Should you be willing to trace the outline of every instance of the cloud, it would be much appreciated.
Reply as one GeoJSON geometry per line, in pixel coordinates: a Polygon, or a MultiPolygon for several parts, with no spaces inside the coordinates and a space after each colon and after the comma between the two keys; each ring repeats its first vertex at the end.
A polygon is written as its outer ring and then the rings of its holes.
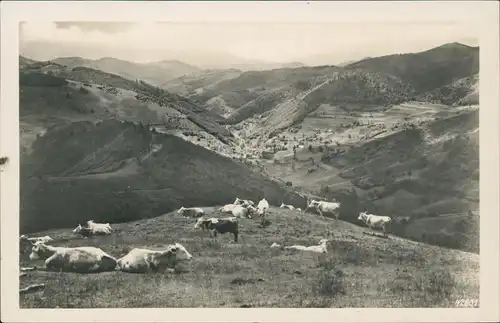
{"type": "Polygon", "coordinates": [[[68,29],[72,27],[76,27],[80,29],[85,32],[90,31],[99,31],[105,33],[109,33],[111,34],[125,32],[134,26],[135,23],[131,22],[115,22],[111,23],[107,22],[100,22],[92,21],[84,22],[80,21],[76,22],[70,22],[72,21],[66,22],[55,22],[56,28],[64,29],[68,29]]]}

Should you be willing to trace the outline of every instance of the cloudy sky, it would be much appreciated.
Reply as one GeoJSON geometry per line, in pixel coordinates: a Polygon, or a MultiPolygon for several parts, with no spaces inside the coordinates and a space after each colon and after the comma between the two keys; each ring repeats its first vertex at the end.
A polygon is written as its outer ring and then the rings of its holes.
{"type": "Polygon", "coordinates": [[[175,59],[200,66],[209,66],[223,62],[227,64],[250,63],[255,61],[276,62],[292,62],[297,61],[311,65],[336,64],[346,61],[371,56],[422,51],[450,42],[459,42],[477,47],[477,29],[465,23],[301,23],[297,24],[287,23],[164,23],[160,22],[142,23],[107,22],[25,22],[20,25],[20,54],[34,59],[43,60],[64,56],[77,56],[94,59],[107,56],[138,62],[156,61],[166,59],[175,59]]]}

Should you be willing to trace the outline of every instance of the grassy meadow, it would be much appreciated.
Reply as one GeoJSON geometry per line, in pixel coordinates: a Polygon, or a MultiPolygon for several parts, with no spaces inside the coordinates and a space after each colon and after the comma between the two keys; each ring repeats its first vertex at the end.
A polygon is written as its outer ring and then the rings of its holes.
{"type": "MultiPolygon", "coordinates": [[[[364,234],[368,229],[353,224],[272,207],[269,212],[270,225],[261,229],[258,219],[240,219],[240,240],[234,244],[232,235],[220,235],[216,238],[210,238],[207,232],[193,230],[195,220],[181,217],[174,213],[165,214],[159,217],[112,225],[117,231],[111,236],[83,239],[73,235],[70,228],[41,232],[36,235],[48,234],[56,240],[52,245],[63,246],[96,246],[116,257],[121,257],[134,247],[159,248],[175,242],[181,243],[193,256],[188,272],[176,273],[133,274],[118,272],[84,274],[32,271],[20,279],[20,287],[35,283],[46,283],[45,290],[35,293],[20,296],[20,308],[83,308],[192,307],[444,307],[454,307],[456,299],[479,297],[479,256],[475,254],[432,246],[392,236],[388,239],[364,234]],[[330,239],[327,255],[270,248],[273,241],[283,245],[299,244],[308,245],[317,244],[322,237],[330,239]]],[[[42,261],[29,261],[28,251],[21,256],[21,266],[41,265],[42,261]]],[[[205,208],[208,214],[216,217],[221,216],[216,208],[205,208]]]]}

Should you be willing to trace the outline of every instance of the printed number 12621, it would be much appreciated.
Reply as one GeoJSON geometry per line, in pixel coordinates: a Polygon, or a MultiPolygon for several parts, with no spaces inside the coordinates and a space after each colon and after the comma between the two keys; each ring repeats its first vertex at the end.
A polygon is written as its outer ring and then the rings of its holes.
{"type": "Polygon", "coordinates": [[[478,299],[474,298],[468,299],[469,298],[465,298],[463,299],[458,299],[455,301],[455,305],[458,307],[478,307],[479,303],[478,299]]]}

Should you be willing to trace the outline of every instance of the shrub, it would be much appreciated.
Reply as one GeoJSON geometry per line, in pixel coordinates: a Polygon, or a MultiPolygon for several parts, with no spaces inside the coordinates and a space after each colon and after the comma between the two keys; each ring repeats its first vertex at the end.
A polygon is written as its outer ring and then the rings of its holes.
{"type": "Polygon", "coordinates": [[[291,181],[287,181],[286,184],[286,186],[291,187],[293,185],[291,181]]]}
{"type": "Polygon", "coordinates": [[[327,260],[319,264],[320,268],[317,278],[315,282],[312,287],[314,295],[320,296],[334,298],[338,296],[346,294],[344,278],[344,274],[341,270],[337,268],[333,260],[327,260]]]}

